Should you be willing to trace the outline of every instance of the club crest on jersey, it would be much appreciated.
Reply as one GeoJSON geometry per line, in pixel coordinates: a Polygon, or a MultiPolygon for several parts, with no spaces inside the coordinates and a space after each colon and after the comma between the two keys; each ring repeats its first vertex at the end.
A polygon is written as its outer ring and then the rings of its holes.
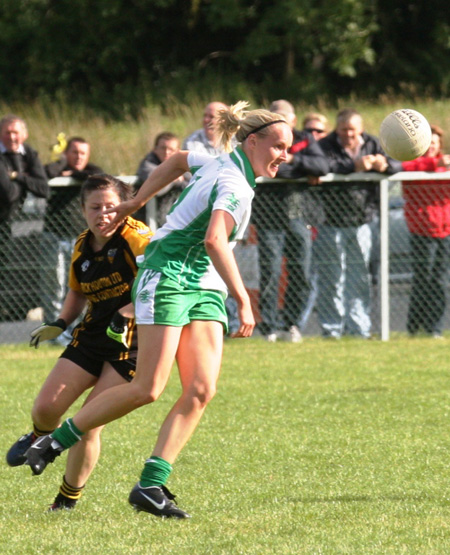
{"type": "Polygon", "coordinates": [[[88,260],[86,260],[86,262],[85,260],[81,266],[81,268],[82,272],[86,272],[88,269],[90,265],[90,261],[88,260]]]}
{"type": "Polygon", "coordinates": [[[138,297],[141,303],[146,304],[150,301],[150,292],[146,290],[144,290],[139,293],[138,297]]]}
{"type": "Polygon", "coordinates": [[[117,248],[115,249],[109,249],[107,253],[107,257],[110,264],[112,264],[114,258],[117,252],[117,248]]]}
{"type": "Polygon", "coordinates": [[[226,202],[228,203],[226,207],[232,212],[236,210],[240,203],[240,200],[236,198],[236,197],[234,193],[233,193],[226,198],[226,202]]]}

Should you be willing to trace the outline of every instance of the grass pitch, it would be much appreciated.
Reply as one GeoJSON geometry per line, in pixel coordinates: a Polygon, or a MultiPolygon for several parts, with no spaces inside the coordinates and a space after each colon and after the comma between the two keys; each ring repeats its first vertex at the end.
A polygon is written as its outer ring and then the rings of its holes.
{"type": "MultiPolygon", "coordinates": [[[[235,554],[450,553],[449,445],[448,426],[449,401],[448,340],[398,338],[388,343],[347,339],[335,343],[312,337],[299,345],[265,343],[260,339],[226,341],[219,391],[190,442],[180,455],[168,485],[177,495],[180,506],[194,516],[190,521],[163,521],[144,513],[135,513],[127,502],[128,493],[138,478],[144,459],[149,455],[162,420],[180,391],[176,369],[163,396],[154,406],[145,407],[107,426],[103,433],[103,452],[99,463],[85,489],[84,495],[73,512],[47,513],[46,509],[56,495],[64,470],[64,454],[39,477],[33,477],[28,467],[11,468],[1,465],[0,550],[2,554],[235,554]]],[[[45,346],[36,351],[24,346],[1,346],[0,351],[1,446],[4,453],[20,435],[30,430],[30,404],[61,350],[45,346]]]]}

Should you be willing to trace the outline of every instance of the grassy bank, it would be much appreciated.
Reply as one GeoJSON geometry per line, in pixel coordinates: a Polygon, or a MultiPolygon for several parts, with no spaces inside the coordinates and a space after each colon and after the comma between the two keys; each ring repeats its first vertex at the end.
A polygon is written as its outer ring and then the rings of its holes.
{"type": "MultiPolygon", "coordinates": [[[[59,132],[64,132],[67,136],[81,135],[92,143],[92,161],[102,167],[105,171],[118,175],[133,175],[141,158],[152,148],[154,137],[161,131],[168,130],[177,133],[182,139],[200,126],[204,104],[202,100],[198,99],[186,105],[170,101],[164,106],[150,105],[144,108],[139,119],[126,119],[122,121],[108,121],[85,108],[75,108],[65,104],[53,104],[43,103],[23,104],[19,103],[12,105],[0,104],[0,114],[16,113],[26,120],[29,128],[29,143],[38,150],[43,163],[50,161],[50,148],[59,132]]],[[[395,100],[384,98],[377,104],[360,101],[342,101],[338,107],[332,107],[320,102],[315,105],[296,104],[296,109],[299,119],[308,111],[320,111],[328,117],[332,126],[338,109],[350,106],[359,110],[363,114],[367,132],[377,135],[381,121],[393,110],[402,107],[413,108],[423,113],[431,123],[438,123],[450,137],[450,100],[438,101],[427,99],[413,102],[401,99],[395,100]]],[[[253,103],[252,108],[260,107],[253,103]]]]}

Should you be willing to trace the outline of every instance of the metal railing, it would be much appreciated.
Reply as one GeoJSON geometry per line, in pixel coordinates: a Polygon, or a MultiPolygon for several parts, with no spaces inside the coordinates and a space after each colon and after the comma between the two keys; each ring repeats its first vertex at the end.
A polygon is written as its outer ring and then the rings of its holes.
{"type": "MultiPolygon", "coordinates": [[[[401,181],[433,181],[450,180],[450,173],[402,172],[389,177],[374,173],[358,173],[346,175],[329,174],[321,178],[323,184],[314,189],[319,193],[334,183],[372,182],[379,187],[379,255],[374,288],[377,294],[375,305],[375,330],[383,341],[389,340],[392,329],[405,332],[406,307],[410,286],[411,271],[408,246],[409,234],[403,219],[401,181]]],[[[43,316],[40,300],[41,291],[47,287],[43,265],[42,246],[43,224],[46,206],[43,200],[29,197],[12,224],[12,235],[7,244],[0,245],[1,252],[8,253],[0,261],[0,343],[14,343],[27,341],[29,331],[41,323],[43,316]]],[[[259,276],[257,249],[254,240],[248,240],[242,247],[238,262],[247,285],[255,294],[255,309],[257,312],[257,299],[259,276]]],[[[70,178],[55,178],[48,183],[55,190],[78,184],[70,178]]],[[[155,229],[155,204],[151,200],[147,205],[146,222],[155,229]]],[[[321,330],[312,316],[306,330],[306,335],[319,335],[321,330]]],[[[274,180],[302,188],[306,188],[306,179],[294,180],[274,180]]],[[[132,185],[136,180],[136,176],[118,176],[132,185]]],[[[268,210],[276,210],[269,206],[268,210]]],[[[59,222],[63,227],[65,222],[59,222]]]]}

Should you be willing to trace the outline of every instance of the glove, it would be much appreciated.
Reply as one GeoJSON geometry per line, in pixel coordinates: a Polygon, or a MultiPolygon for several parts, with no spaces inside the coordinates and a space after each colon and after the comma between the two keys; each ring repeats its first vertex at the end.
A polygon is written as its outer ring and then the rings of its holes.
{"type": "Polygon", "coordinates": [[[62,319],[59,319],[54,322],[48,324],[44,323],[30,333],[30,347],[34,347],[37,349],[39,346],[40,341],[44,341],[54,339],[66,330],[67,326],[66,322],[62,319]]]}
{"type": "Polygon", "coordinates": [[[119,312],[116,312],[113,317],[110,324],[107,329],[106,334],[112,339],[123,345],[127,349],[129,349],[129,346],[127,342],[128,328],[128,318],[123,317],[119,312]]]}

